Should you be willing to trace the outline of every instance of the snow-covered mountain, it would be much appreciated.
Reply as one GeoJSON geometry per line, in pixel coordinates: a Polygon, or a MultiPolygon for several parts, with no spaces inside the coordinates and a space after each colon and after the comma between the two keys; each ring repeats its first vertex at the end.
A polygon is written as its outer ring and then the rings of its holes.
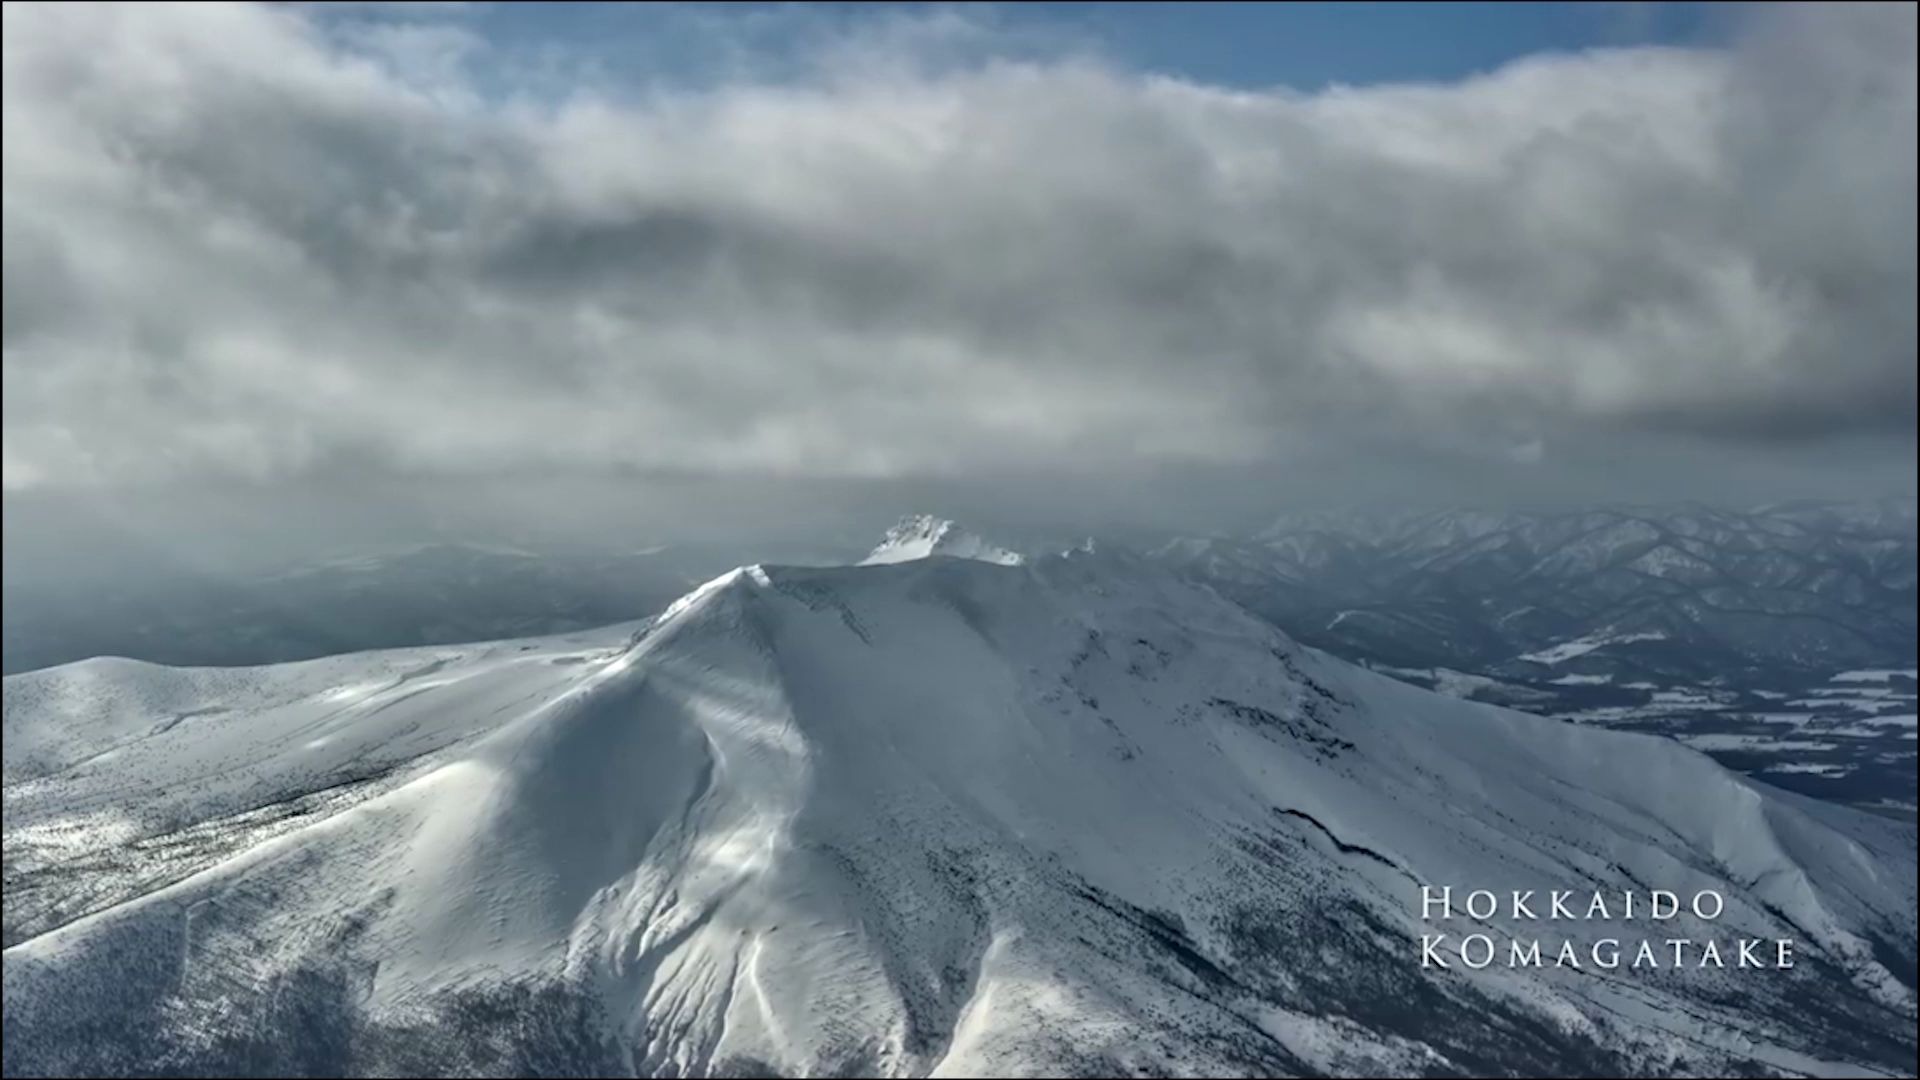
{"type": "Polygon", "coordinates": [[[1158,550],[1162,562],[1211,583],[1304,640],[1351,657],[1410,667],[1437,666],[1523,678],[1545,675],[1565,644],[1613,639],[1608,647],[1584,650],[1575,671],[1633,678],[1722,680],[1905,665],[1916,653],[1917,543],[1914,501],[1895,499],[1876,503],[1792,504],[1741,512],[1690,505],[1526,514],[1473,511],[1313,514],[1284,517],[1252,537],[1176,539],[1158,550]]]}
{"type": "Polygon", "coordinates": [[[1915,828],[1759,785],[1672,741],[1581,727],[1428,693],[1306,649],[1212,590],[1126,557],[1085,550],[1018,563],[938,557],[837,568],[747,567],[711,580],[652,619],[564,637],[372,653],[256,668],[180,669],[101,659],[5,678],[5,1072],[272,1072],[771,1074],[1911,1074],[1915,1051],[1915,828]],[[1724,898],[1716,918],[1647,919],[1652,890],[1724,898]],[[1605,918],[1546,920],[1549,890],[1610,897],[1605,918]],[[1791,942],[1792,967],[1736,966],[1733,941],[1791,942]],[[1502,961],[1472,970],[1458,942],[1482,931],[1502,961]],[[1502,911],[1473,919],[1460,898],[1476,888],[1499,893],[1502,911]],[[1423,890],[1452,888],[1452,917],[1423,919],[1423,890]],[[1541,941],[1545,964],[1509,966],[1509,941],[1541,941]],[[1505,909],[1513,891],[1536,890],[1537,922],[1505,909]],[[1439,966],[1423,966],[1422,934],[1447,933],[1439,966]],[[1695,966],[1706,940],[1722,941],[1724,967],[1695,966]],[[1639,940],[1652,939],[1659,966],[1629,966],[1639,940]],[[1608,938],[1626,943],[1617,968],[1593,951],[1608,938]],[[1555,966],[1563,938],[1580,966],[1555,966]],[[1694,943],[1677,966],[1667,939],[1694,943]]]}
{"type": "Polygon", "coordinates": [[[1693,505],[1588,509],[1550,513],[1466,511],[1295,514],[1247,537],[1173,538],[1154,550],[1156,562],[1221,591],[1305,643],[1444,692],[1560,717],[1687,738],[1725,763],[1820,797],[1911,816],[1915,806],[1914,681],[1917,543],[1913,499],[1859,503],[1797,503],[1739,511],[1693,505]],[[1859,671],[1892,671],[1895,680],[1869,694],[1851,693],[1845,677],[1859,671]]]}
{"type": "Polygon", "coordinates": [[[982,561],[1004,565],[1017,565],[1024,561],[1023,556],[990,543],[950,520],[922,514],[907,516],[890,529],[863,561],[863,565],[898,563],[939,555],[982,561]]]}

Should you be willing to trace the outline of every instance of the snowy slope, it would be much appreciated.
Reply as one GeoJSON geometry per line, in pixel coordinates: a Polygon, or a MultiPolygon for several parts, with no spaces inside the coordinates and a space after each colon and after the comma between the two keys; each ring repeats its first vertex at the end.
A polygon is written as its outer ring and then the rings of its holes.
{"type": "Polygon", "coordinates": [[[935,1074],[1691,1073],[1904,1074],[1914,1067],[1914,827],[1801,799],[1738,777],[1673,741],[1583,728],[1433,695],[1305,650],[1212,592],[1119,556],[1082,551],[1018,564],[936,557],[830,569],[745,567],[706,584],[651,621],[562,638],[373,653],[255,669],[170,669],[102,659],[5,679],[5,1071],[935,1074]],[[1485,925],[1527,936],[1793,938],[1793,970],[1420,968],[1421,888],[1722,891],[1727,910],[1716,922],[1485,925]]]}
{"type": "Polygon", "coordinates": [[[949,520],[926,515],[910,515],[891,528],[882,540],[863,561],[863,565],[889,564],[937,556],[948,556],[1005,565],[1017,565],[1024,561],[1021,555],[992,544],[949,520]]]}

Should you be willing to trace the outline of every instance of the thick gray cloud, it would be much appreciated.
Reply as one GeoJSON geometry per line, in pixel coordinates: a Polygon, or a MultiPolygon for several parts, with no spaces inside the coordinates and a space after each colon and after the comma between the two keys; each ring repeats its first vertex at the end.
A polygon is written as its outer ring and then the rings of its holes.
{"type": "Polygon", "coordinates": [[[608,468],[822,478],[1270,467],[1356,455],[1381,464],[1456,458],[1552,475],[1557,463],[1670,444],[1674,463],[1800,446],[1841,474],[1871,455],[1911,454],[1915,427],[1915,9],[1911,4],[1778,9],[1727,50],[1636,49],[1531,58],[1459,84],[1249,93],[1130,73],[1071,58],[924,64],[955,18],[832,46],[835,63],[815,77],[633,93],[518,96],[496,84],[526,61],[450,20],[322,25],[297,8],[40,5],[4,8],[5,474],[8,488],[373,471],[421,475],[608,468]]]}

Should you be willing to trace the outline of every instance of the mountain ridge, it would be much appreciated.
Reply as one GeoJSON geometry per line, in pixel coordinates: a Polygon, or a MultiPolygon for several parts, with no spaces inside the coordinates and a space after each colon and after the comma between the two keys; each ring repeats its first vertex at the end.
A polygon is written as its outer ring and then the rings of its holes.
{"type": "Polygon", "coordinates": [[[1706,678],[1789,669],[1821,673],[1911,659],[1915,638],[1915,519],[1910,502],[1889,500],[1869,507],[1793,503],[1745,514],[1702,507],[1588,509],[1542,514],[1447,511],[1386,514],[1313,514],[1281,519],[1249,538],[1189,538],[1164,543],[1154,554],[1164,562],[1211,582],[1310,643],[1389,665],[1441,665],[1498,675],[1528,676],[1525,655],[1588,635],[1659,631],[1676,644],[1616,668],[1617,675],[1684,674],[1706,678]]]}
{"type": "Polygon", "coordinates": [[[915,514],[904,517],[886,533],[881,542],[861,562],[861,566],[908,561],[936,555],[963,558],[1004,565],[1017,565],[1024,561],[1024,556],[989,542],[951,520],[928,514],[915,514]]]}
{"type": "Polygon", "coordinates": [[[154,671],[90,663],[6,678],[9,934],[5,975],[10,1073],[110,1063],[150,1041],[170,1067],[374,1070],[420,1060],[482,1072],[553,1066],[645,1074],[844,1070],[919,1075],[1026,1072],[1682,1071],[1898,1061],[1912,1017],[1912,828],[1758,786],[1667,740],[1591,730],[1428,694],[1304,648],[1205,587],[1106,553],[1072,552],[1012,566],[940,557],[852,568],[744,567],[712,580],[649,621],[560,638],[364,655],[262,669],[173,670],[174,688],[143,708],[154,671]],[[1680,969],[1603,978],[1550,968],[1439,975],[1417,967],[1418,886],[1722,889],[1740,933],[1799,938],[1806,957],[1798,971],[1734,974],[1680,969]],[[58,882],[118,901],[13,939],[58,882]],[[487,1034],[474,1018],[517,1008],[546,1026],[487,1034]],[[1832,1004],[1789,1006],[1816,987],[1832,1004]],[[57,728],[77,742],[18,737],[57,728]],[[114,731],[73,721],[108,714],[114,731]]]}

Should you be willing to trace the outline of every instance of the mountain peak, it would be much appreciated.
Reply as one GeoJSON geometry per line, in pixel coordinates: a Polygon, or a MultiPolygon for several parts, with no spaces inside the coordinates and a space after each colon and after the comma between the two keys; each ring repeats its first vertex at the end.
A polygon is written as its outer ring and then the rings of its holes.
{"type": "MultiPolygon", "coordinates": [[[[1117,1059],[1152,1074],[1369,1075],[1684,1071],[1903,1074],[1913,1055],[1913,826],[1742,779],[1675,741],[1558,722],[1440,696],[1303,648],[1222,594],[1104,546],[1036,559],[1020,574],[947,558],[897,572],[749,565],[714,578],[652,621],[539,639],[365,653],[235,672],[94,662],[10,676],[4,682],[7,893],[39,898],[8,912],[4,1007],[8,1075],[108,1074],[153,1059],[194,1075],[236,1070],[267,1037],[323,1057],[280,1059],[334,1074],[362,1061],[440,1061],[439,1073],[481,1072],[503,1058],[582,1073],[956,1075],[1097,1075],[1117,1059]],[[1583,919],[1550,932],[1598,968],[1607,942],[1624,946],[1604,978],[1542,959],[1532,913],[1472,920],[1510,958],[1530,940],[1536,958],[1479,971],[1453,926],[1425,921],[1428,892],[1538,896],[1576,883],[1583,919]],[[1724,921],[1682,914],[1663,931],[1612,901],[1665,883],[1724,898],[1724,921]],[[1736,973],[1735,941],[1790,941],[1795,967],[1736,973]],[[536,1017],[478,1057],[465,1033],[505,1008],[536,1017]],[[1631,942],[1671,934],[1696,950],[1644,971],[1631,942]],[[1383,984],[1430,1009],[1376,1009],[1383,984]],[[1435,928],[1452,960],[1420,961],[1435,928]],[[1715,938],[1727,969],[1697,958],[1715,938]],[[57,886],[86,906],[47,904],[57,886]]],[[[894,560],[968,547],[951,523],[909,518],[881,547],[894,560]]]]}
{"type": "Polygon", "coordinates": [[[925,514],[905,516],[886,533],[882,540],[863,561],[862,565],[888,564],[915,560],[937,555],[969,559],[1003,565],[1018,565],[1026,561],[1020,554],[993,544],[948,519],[925,514]]]}

